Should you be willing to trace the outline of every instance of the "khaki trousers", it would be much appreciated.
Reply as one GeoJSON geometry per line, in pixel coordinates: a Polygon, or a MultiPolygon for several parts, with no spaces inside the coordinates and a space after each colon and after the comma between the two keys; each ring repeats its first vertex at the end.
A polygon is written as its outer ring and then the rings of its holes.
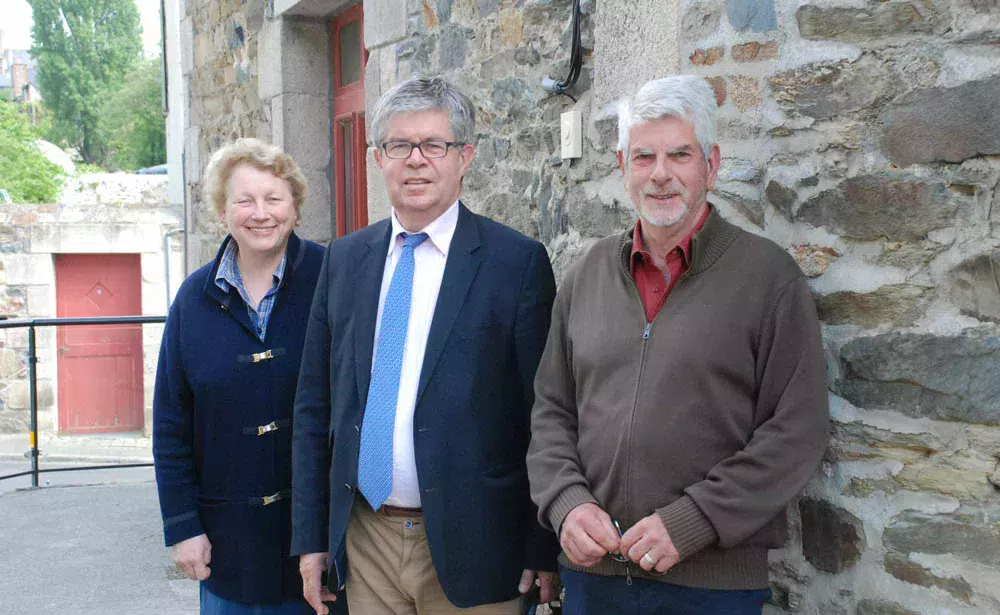
{"type": "Polygon", "coordinates": [[[522,607],[522,599],[467,608],[456,607],[448,601],[439,582],[432,562],[422,517],[400,517],[374,511],[363,498],[358,498],[353,507],[346,534],[346,552],[348,564],[346,587],[349,610],[354,615],[520,615],[522,607]]]}

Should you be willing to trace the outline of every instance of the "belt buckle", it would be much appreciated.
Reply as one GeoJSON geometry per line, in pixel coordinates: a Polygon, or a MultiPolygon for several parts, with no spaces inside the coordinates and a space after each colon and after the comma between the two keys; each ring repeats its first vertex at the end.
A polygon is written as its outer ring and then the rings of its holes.
{"type": "Polygon", "coordinates": [[[259,426],[258,429],[258,436],[264,435],[269,432],[277,430],[278,428],[275,422],[273,421],[267,425],[259,426]]]}

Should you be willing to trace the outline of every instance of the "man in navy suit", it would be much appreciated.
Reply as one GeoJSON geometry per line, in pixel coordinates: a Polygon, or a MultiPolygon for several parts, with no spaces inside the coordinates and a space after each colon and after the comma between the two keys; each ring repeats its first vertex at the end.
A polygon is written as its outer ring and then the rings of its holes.
{"type": "Polygon", "coordinates": [[[350,610],[366,615],[474,613],[480,615],[520,613],[525,594],[539,578],[543,602],[556,598],[556,536],[539,525],[530,499],[525,460],[529,439],[534,377],[547,334],[556,285],[544,246],[498,223],[473,213],[459,201],[462,179],[474,158],[474,107],[465,95],[441,78],[412,78],[390,89],[376,104],[371,123],[375,159],[381,169],[392,208],[391,217],[333,242],[326,254],[309,320],[294,412],[292,553],[299,555],[304,595],[319,615],[344,583],[350,610]]]}

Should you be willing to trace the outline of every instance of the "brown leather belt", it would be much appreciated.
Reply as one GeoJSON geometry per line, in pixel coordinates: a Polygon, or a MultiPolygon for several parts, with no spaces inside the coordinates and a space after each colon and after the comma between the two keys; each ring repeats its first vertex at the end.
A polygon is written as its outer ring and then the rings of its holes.
{"type": "Polygon", "coordinates": [[[388,516],[399,517],[422,517],[422,508],[407,508],[384,505],[379,508],[378,512],[388,516]]]}

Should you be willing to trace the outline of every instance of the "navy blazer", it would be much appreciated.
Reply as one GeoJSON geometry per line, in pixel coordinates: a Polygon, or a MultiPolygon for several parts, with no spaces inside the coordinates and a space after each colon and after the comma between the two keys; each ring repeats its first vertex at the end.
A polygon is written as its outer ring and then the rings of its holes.
{"type": "MultiPolygon", "coordinates": [[[[425,528],[435,569],[447,598],[461,608],[516,598],[522,569],[556,570],[557,536],[538,525],[535,506],[530,502],[525,460],[529,439],[534,377],[549,328],[555,283],[547,253],[540,243],[494,221],[473,213],[460,203],[457,226],[449,251],[420,374],[414,418],[414,446],[425,528]]],[[[327,251],[310,316],[295,403],[293,457],[292,553],[329,552],[329,587],[339,588],[345,580],[344,539],[350,511],[355,500],[360,433],[369,386],[379,296],[391,232],[388,219],[333,242],[327,251]]]]}
{"type": "Polygon", "coordinates": [[[220,260],[230,237],[224,241],[215,260],[192,274],[181,286],[168,314],[160,350],[153,405],[153,449],[158,492],[167,546],[205,532],[212,545],[211,574],[205,585],[215,594],[229,600],[257,604],[275,603],[303,597],[296,558],[290,557],[291,417],[306,322],[325,249],[314,243],[300,239],[293,233],[289,238],[285,273],[269,320],[264,342],[255,333],[244,302],[235,288],[225,293],[214,283],[220,260]],[[265,506],[263,498],[279,493],[279,499],[265,506]],[[272,424],[276,429],[259,429],[272,424]]]}

